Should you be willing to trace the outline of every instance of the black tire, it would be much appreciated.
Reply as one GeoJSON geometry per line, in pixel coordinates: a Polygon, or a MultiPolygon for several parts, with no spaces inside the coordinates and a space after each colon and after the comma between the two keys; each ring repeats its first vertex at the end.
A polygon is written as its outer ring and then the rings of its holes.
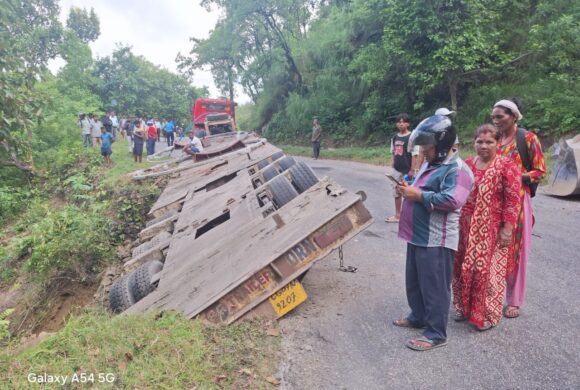
{"type": "Polygon", "coordinates": [[[279,159],[284,156],[284,153],[281,151],[277,152],[273,154],[272,153],[271,160],[274,161],[275,161],[279,159]]]}
{"type": "Polygon", "coordinates": [[[284,157],[278,161],[278,164],[281,169],[282,172],[286,171],[288,169],[296,163],[296,161],[293,157],[289,156],[286,156],[284,157]]]}
{"type": "Polygon", "coordinates": [[[149,294],[155,289],[151,282],[152,277],[159,272],[163,268],[163,264],[158,261],[152,261],[146,263],[142,265],[129,276],[133,279],[131,284],[134,297],[136,302],[142,299],[149,294]]]}
{"type": "Polygon", "coordinates": [[[257,163],[257,168],[260,170],[267,166],[268,164],[269,166],[269,161],[267,160],[262,160],[257,163]]]}
{"type": "Polygon", "coordinates": [[[292,178],[292,183],[299,193],[302,193],[315,184],[319,181],[312,169],[307,165],[303,162],[298,162],[291,167],[290,167],[289,171],[292,178]]]}
{"type": "Polygon", "coordinates": [[[136,301],[133,294],[133,284],[129,282],[131,274],[122,277],[116,280],[112,286],[109,295],[109,302],[111,310],[115,313],[120,313],[124,311],[134,304],[136,301]]]}
{"type": "Polygon", "coordinates": [[[278,176],[273,179],[269,182],[267,184],[268,187],[272,196],[272,201],[277,208],[280,208],[293,199],[298,196],[298,193],[291,183],[287,180],[285,176],[278,176]]]}
{"type": "Polygon", "coordinates": [[[262,175],[265,181],[268,182],[279,174],[278,170],[274,166],[270,166],[268,167],[262,171],[262,175]]]}

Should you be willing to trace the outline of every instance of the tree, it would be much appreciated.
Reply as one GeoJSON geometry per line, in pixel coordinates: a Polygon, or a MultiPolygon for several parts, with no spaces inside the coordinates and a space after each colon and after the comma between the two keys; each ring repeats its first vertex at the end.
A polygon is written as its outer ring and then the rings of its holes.
{"type": "Polygon", "coordinates": [[[493,11],[498,3],[487,0],[468,1],[460,0],[409,1],[399,0],[388,0],[384,11],[386,18],[383,44],[388,57],[388,66],[404,68],[409,88],[416,92],[417,101],[416,106],[421,107],[427,94],[433,91],[442,83],[447,83],[452,109],[458,109],[457,94],[460,83],[467,81],[469,76],[484,69],[506,63],[508,54],[501,50],[498,44],[501,40],[499,33],[493,29],[501,15],[493,11]]]}
{"type": "Polygon", "coordinates": [[[27,1],[5,0],[0,11],[0,166],[17,168],[32,173],[33,165],[31,150],[32,128],[35,121],[39,120],[42,112],[42,101],[33,91],[34,84],[43,76],[48,60],[57,56],[62,34],[62,27],[58,20],[58,6],[56,0],[31,0],[27,1]]]}
{"type": "Polygon", "coordinates": [[[82,42],[87,43],[94,41],[100,36],[100,22],[92,7],[90,12],[83,8],[75,7],[71,7],[67,20],[66,26],[75,33],[82,42]]]}

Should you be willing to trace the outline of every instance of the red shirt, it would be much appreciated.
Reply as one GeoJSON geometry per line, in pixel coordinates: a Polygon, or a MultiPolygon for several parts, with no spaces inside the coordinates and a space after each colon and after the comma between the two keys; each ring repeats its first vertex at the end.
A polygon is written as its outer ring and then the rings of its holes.
{"type": "Polygon", "coordinates": [[[148,135],[148,139],[156,139],[157,137],[157,131],[155,126],[151,125],[152,126],[149,126],[147,131],[148,135]]]}

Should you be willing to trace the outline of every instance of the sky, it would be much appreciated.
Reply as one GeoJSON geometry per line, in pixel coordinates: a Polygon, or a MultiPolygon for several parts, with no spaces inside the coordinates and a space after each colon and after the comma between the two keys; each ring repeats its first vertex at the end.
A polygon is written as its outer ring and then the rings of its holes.
{"type": "MultiPolygon", "coordinates": [[[[134,54],[144,56],[147,60],[168,70],[178,74],[175,59],[178,53],[187,54],[191,49],[190,37],[206,39],[218,20],[219,12],[215,9],[209,12],[199,5],[200,0],[60,0],[61,13],[60,18],[64,26],[71,6],[95,10],[100,22],[100,36],[96,41],[90,43],[94,58],[110,56],[118,43],[131,46],[134,54]]],[[[209,71],[198,71],[194,76],[194,85],[198,87],[209,86],[210,97],[218,97],[219,93],[209,71]]],[[[247,103],[250,98],[242,92],[241,87],[237,86],[238,103],[247,103]]],[[[62,60],[53,62],[50,66],[53,71],[63,64],[62,60]]]]}

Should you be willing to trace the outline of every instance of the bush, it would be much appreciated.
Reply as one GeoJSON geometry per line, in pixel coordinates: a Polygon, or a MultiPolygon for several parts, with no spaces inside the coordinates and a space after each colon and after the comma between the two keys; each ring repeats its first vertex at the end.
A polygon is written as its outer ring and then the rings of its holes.
{"type": "Polygon", "coordinates": [[[33,279],[39,282],[44,282],[56,274],[65,273],[74,279],[84,280],[90,277],[92,273],[98,272],[102,263],[113,256],[113,248],[110,244],[108,222],[103,216],[93,211],[80,209],[74,206],[66,206],[58,210],[48,210],[45,218],[30,227],[30,234],[24,242],[28,248],[21,247],[21,251],[28,249],[30,256],[25,264],[25,269],[32,274],[33,279]]]}

